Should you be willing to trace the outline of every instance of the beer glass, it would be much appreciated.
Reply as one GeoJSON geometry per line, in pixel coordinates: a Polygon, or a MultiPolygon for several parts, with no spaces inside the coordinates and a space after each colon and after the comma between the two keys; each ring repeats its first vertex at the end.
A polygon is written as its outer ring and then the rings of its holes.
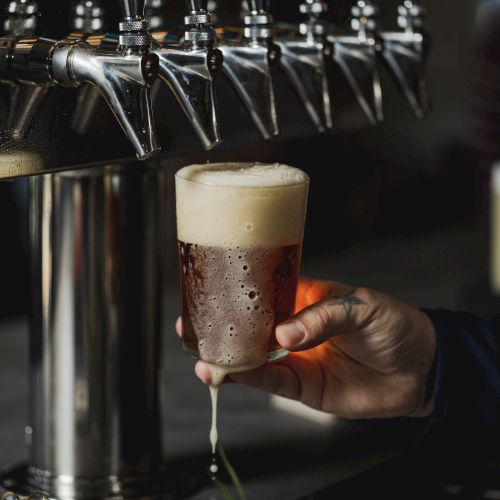
{"type": "Polygon", "coordinates": [[[288,353],[276,342],[275,327],[293,314],[299,270],[309,179],[300,169],[278,164],[230,163],[185,166],[176,175],[176,209],[182,304],[183,348],[189,354],[210,363],[234,369],[243,368],[249,369],[281,358],[288,353]]]}

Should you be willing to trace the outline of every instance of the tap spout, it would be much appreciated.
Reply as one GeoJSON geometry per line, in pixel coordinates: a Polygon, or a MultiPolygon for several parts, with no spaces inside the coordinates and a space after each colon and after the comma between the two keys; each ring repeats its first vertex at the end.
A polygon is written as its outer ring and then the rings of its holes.
{"type": "Polygon", "coordinates": [[[293,39],[285,40],[280,39],[276,40],[281,50],[281,65],[291,85],[302,102],[309,117],[319,132],[324,132],[333,127],[329,86],[327,77],[325,57],[331,55],[331,47],[326,48],[322,42],[315,42],[293,39]]]}
{"type": "Polygon", "coordinates": [[[423,21],[425,14],[425,9],[420,3],[414,0],[406,0],[398,9],[398,23],[401,31],[382,33],[384,44],[383,57],[389,70],[396,82],[403,92],[416,117],[423,118],[430,111],[430,101],[425,74],[425,67],[430,45],[430,39],[423,27],[423,21]]]}
{"type": "Polygon", "coordinates": [[[150,93],[150,85],[158,71],[158,58],[153,54],[140,54],[123,49],[118,51],[100,50],[82,41],[66,40],[58,41],[42,38],[21,39],[17,37],[0,37],[0,80],[32,85],[78,87],[84,84],[94,85],[107,102],[126,135],[132,143],[139,159],[145,159],[159,150],[154,124],[150,93]]]}
{"type": "Polygon", "coordinates": [[[218,111],[215,88],[215,81],[222,64],[222,53],[216,48],[187,49],[182,46],[172,47],[158,45],[153,48],[153,53],[159,57],[159,69],[158,76],[170,88],[193,127],[204,148],[211,149],[223,141],[218,118],[218,111]]]}
{"type": "Polygon", "coordinates": [[[280,56],[280,52],[277,46],[268,47],[264,46],[252,46],[225,44],[221,44],[220,48],[224,56],[223,72],[228,78],[264,139],[269,140],[279,134],[279,129],[274,90],[274,80],[272,74],[272,70],[280,56]]]}
{"type": "Polygon", "coordinates": [[[269,140],[279,134],[279,129],[275,98],[273,74],[281,56],[280,47],[272,41],[272,16],[266,12],[270,2],[262,0],[258,1],[248,2],[244,5],[249,9],[243,11],[245,24],[242,36],[236,38],[227,35],[222,29],[222,36],[218,46],[224,57],[223,72],[233,86],[254,123],[264,139],[269,140]]]}
{"type": "Polygon", "coordinates": [[[147,54],[141,55],[124,51],[110,52],[97,49],[84,42],[61,41],[56,44],[52,57],[52,69],[54,77],[61,85],[78,87],[83,84],[90,84],[96,87],[108,104],[120,125],[134,147],[138,158],[143,160],[156,153],[159,149],[154,123],[150,91],[150,85],[158,72],[158,58],[153,54],[147,54]]]}
{"type": "Polygon", "coordinates": [[[8,128],[13,139],[16,140],[22,140],[25,136],[30,127],[36,112],[48,93],[49,88],[42,86],[20,85],[12,85],[10,91],[10,105],[8,117],[8,128]]]}
{"type": "Polygon", "coordinates": [[[328,10],[326,2],[317,0],[305,0],[300,6],[300,11],[308,16],[308,20],[300,24],[298,31],[285,29],[277,32],[276,40],[281,50],[281,65],[291,85],[303,103],[306,111],[318,131],[323,132],[333,127],[329,86],[327,74],[327,61],[332,53],[332,46],[326,37],[327,30],[326,23],[319,17],[328,10]]]}
{"type": "Polygon", "coordinates": [[[383,109],[383,100],[379,69],[377,59],[377,55],[380,50],[375,40],[372,44],[360,44],[357,37],[347,36],[336,36],[331,38],[334,45],[333,57],[347,80],[354,94],[357,101],[369,122],[373,125],[383,121],[384,116],[383,109]]]}
{"type": "MultiPolygon", "coordinates": [[[[47,87],[34,86],[28,85],[12,85],[10,91],[10,107],[8,115],[8,128],[13,139],[20,140],[25,136],[32,122],[34,116],[40,105],[46,96],[48,91],[47,87]]],[[[37,28],[38,4],[36,0],[11,0],[7,6],[7,15],[4,21],[4,30],[6,34],[16,36],[33,36],[37,28]]]]}
{"type": "Polygon", "coordinates": [[[328,39],[334,44],[333,57],[347,80],[358,102],[369,122],[374,125],[383,121],[383,102],[378,61],[381,57],[383,49],[383,39],[378,35],[377,26],[378,10],[377,6],[365,0],[360,0],[351,8],[351,25],[352,33],[337,35],[329,35],[328,39]]]}
{"type": "Polygon", "coordinates": [[[213,28],[214,16],[208,11],[207,0],[186,0],[186,6],[188,14],[184,19],[185,29],[184,40],[178,43],[173,43],[163,36],[154,43],[152,51],[159,57],[159,78],[170,88],[193,127],[200,141],[205,149],[211,149],[223,141],[219,123],[217,102],[215,89],[216,81],[222,67],[223,57],[221,51],[216,48],[216,36],[213,28]]]}

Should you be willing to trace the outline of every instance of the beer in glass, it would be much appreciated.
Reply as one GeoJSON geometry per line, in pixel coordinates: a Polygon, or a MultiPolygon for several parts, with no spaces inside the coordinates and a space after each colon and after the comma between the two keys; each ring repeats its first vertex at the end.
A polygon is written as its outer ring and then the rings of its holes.
{"type": "Polygon", "coordinates": [[[189,165],[176,173],[176,195],[177,225],[182,301],[183,347],[186,352],[211,364],[226,366],[234,370],[253,367],[282,358],[288,352],[276,342],[275,327],[293,315],[300,262],[309,178],[299,169],[279,164],[231,163],[189,165]]]}

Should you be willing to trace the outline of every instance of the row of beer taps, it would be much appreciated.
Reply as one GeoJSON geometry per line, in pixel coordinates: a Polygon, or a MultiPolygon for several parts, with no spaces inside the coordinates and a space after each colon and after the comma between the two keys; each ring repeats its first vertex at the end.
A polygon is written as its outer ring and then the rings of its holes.
{"type": "Polygon", "coordinates": [[[192,125],[204,148],[210,149],[223,141],[216,97],[216,84],[221,72],[228,78],[263,138],[270,139],[280,134],[274,79],[275,71],[283,70],[303,105],[305,112],[319,132],[325,132],[333,127],[329,64],[338,64],[368,120],[374,124],[383,120],[383,100],[379,69],[382,62],[398,83],[416,116],[423,117],[429,108],[424,69],[429,44],[424,25],[425,9],[417,0],[401,0],[397,15],[399,30],[388,32],[380,30],[377,5],[370,0],[354,0],[349,29],[341,31],[324,19],[329,5],[323,0],[302,0],[299,11],[305,18],[299,25],[275,23],[269,11],[269,0],[242,0],[241,26],[222,26],[215,23],[216,2],[205,0],[186,0],[187,10],[183,30],[177,31],[168,24],[165,0],[119,0],[123,17],[116,33],[105,32],[104,7],[102,0],[78,0],[73,5],[73,32],[63,39],[57,40],[36,36],[38,13],[37,0],[9,0],[4,25],[5,36],[0,37],[0,81],[10,86],[9,130],[13,138],[22,138],[27,132],[39,105],[51,87],[61,86],[80,88],[71,126],[83,135],[90,127],[101,98],[105,99],[134,148],[139,159],[145,159],[160,150],[155,130],[152,105],[161,83],[168,85],[192,125]]]}

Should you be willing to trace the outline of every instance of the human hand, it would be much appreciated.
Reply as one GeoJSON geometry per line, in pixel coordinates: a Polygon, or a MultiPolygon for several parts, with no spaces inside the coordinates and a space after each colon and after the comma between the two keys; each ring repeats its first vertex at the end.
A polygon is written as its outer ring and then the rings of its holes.
{"type": "MultiPolygon", "coordinates": [[[[297,315],[277,327],[275,336],[282,346],[292,352],[279,362],[267,364],[251,371],[231,374],[230,379],[282,396],[300,401],[311,407],[347,418],[380,418],[404,416],[427,416],[433,407],[432,387],[429,392],[429,383],[436,350],[435,333],[430,319],[422,312],[402,302],[375,291],[363,288],[353,288],[339,283],[328,281],[301,280],[297,292],[297,315]]],[[[210,369],[204,362],[198,361],[195,372],[204,383],[210,383],[210,369]]],[[[181,325],[178,321],[177,330],[180,335],[181,325]]]]}

